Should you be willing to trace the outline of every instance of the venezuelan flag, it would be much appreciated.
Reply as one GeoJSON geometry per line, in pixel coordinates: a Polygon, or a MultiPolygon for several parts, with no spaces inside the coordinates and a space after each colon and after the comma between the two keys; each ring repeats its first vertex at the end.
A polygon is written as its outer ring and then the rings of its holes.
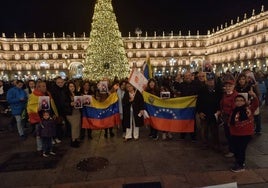
{"type": "Polygon", "coordinates": [[[146,62],[144,62],[143,69],[143,73],[144,75],[147,79],[148,80],[153,77],[151,64],[150,61],[150,57],[148,56],[146,60],[146,62]]]}
{"type": "Polygon", "coordinates": [[[118,97],[116,92],[113,92],[105,101],[101,102],[100,102],[93,98],[90,104],[90,106],[85,106],[83,107],[82,118],[82,126],[83,128],[98,129],[102,129],[112,127],[119,124],[120,120],[119,109],[118,101],[118,97]]]}
{"type": "Polygon", "coordinates": [[[148,113],[150,117],[149,120],[151,126],[158,130],[164,131],[175,132],[194,132],[195,114],[196,96],[182,97],[179,98],[163,99],[144,91],[143,95],[148,113]]]}

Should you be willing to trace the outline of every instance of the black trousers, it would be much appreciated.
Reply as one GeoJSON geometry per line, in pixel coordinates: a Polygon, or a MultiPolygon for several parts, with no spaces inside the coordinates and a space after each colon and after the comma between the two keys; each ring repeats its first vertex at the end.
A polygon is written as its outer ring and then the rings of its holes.
{"type": "Polygon", "coordinates": [[[80,133],[80,138],[83,139],[84,139],[84,138],[86,134],[87,131],[87,133],[88,138],[90,138],[92,134],[92,129],[89,129],[81,128],[80,133]]]}
{"type": "Polygon", "coordinates": [[[158,132],[159,131],[151,126],[150,127],[150,135],[154,136],[152,137],[157,137],[158,132]]]}
{"type": "Polygon", "coordinates": [[[113,127],[109,127],[111,128],[105,128],[105,134],[107,135],[108,134],[108,129],[109,131],[109,133],[112,134],[113,134],[113,127]]]}
{"type": "Polygon", "coordinates": [[[246,151],[249,141],[250,143],[251,137],[250,135],[244,136],[236,136],[232,135],[230,138],[231,143],[234,155],[236,162],[239,166],[243,166],[244,162],[245,164],[245,159],[246,151]]]}
{"type": "Polygon", "coordinates": [[[52,137],[41,137],[42,141],[42,148],[43,152],[47,154],[51,151],[52,151],[52,137]]]}
{"type": "Polygon", "coordinates": [[[200,120],[201,136],[202,141],[211,145],[212,146],[220,147],[219,134],[219,129],[215,118],[208,118],[210,119],[200,120]]]}

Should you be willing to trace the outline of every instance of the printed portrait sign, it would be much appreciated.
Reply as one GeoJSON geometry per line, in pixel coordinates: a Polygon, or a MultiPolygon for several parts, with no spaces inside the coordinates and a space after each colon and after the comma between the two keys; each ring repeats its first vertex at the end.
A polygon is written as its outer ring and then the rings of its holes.
{"type": "Polygon", "coordinates": [[[40,96],[39,99],[38,103],[40,111],[41,110],[50,110],[50,107],[49,96],[40,96]]]}
{"type": "Polygon", "coordinates": [[[129,79],[129,83],[130,83],[137,89],[141,92],[142,92],[147,85],[148,81],[144,75],[136,69],[134,69],[131,74],[129,79]]]}
{"type": "Polygon", "coordinates": [[[238,93],[238,94],[243,96],[246,100],[247,102],[248,100],[249,94],[247,93],[238,93]]]}
{"type": "Polygon", "coordinates": [[[74,103],[74,108],[82,108],[83,106],[83,97],[81,96],[74,96],[74,101],[75,105],[74,103]]]}
{"type": "Polygon", "coordinates": [[[108,81],[101,81],[97,84],[98,90],[99,88],[100,93],[108,93],[108,81]]]}
{"type": "Polygon", "coordinates": [[[83,95],[83,105],[86,105],[84,106],[89,105],[90,105],[92,97],[91,95],[83,95]]]}

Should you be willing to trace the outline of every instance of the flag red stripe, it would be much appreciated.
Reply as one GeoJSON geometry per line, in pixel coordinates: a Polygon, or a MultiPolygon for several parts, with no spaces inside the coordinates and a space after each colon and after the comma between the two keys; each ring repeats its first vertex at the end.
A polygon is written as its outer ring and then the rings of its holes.
{"type": "Polygon", "coordinates": [[[193,120],[181,120],[167,119],[154,117],[150,117],[150,125],[156,129],[161,131],[178,132],[194,132],[194,125],[195,121],[193,120]]]}
{"type": "Polygon", "coordinates": [[[119,125],[120,121],[120,117],[119,114],[115,114],[113,115],[102,119],[98,119],[83,117],[82,120],[82,126],[83,128],[96,130],[101,129],[113,127],[116,125],[119,125]]]}

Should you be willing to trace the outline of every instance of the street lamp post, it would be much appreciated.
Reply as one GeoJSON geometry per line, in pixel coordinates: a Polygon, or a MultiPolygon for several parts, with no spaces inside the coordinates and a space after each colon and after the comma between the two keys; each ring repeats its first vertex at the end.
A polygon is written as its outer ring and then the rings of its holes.
{"type": "Polygon", "coordinates": [[[189,61],[189,68],[191,65],[191,51],[188,51],[189,61]]]}
{"type": "Polygon", "coordinates": [[[204,70],[204,62],[206,61],[207,57],[207,51],[205,51],[205,52],[204,56],[205,54],[204,61],[202,63],[202,73],[204,70]]]}

